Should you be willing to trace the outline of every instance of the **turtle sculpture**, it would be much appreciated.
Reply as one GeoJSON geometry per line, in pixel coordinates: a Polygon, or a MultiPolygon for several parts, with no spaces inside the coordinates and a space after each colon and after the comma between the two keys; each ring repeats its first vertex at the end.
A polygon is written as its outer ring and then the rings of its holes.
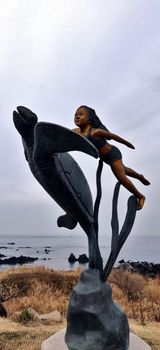
{"type": "Polygon", "coordinates": [[[68,129],[52,123],[42,122],[38,122],[37,116],[30,109],[20,106],[13,113],[13,118],[15,126],[21,136],[24,149],[25,157],[33,174],[37,180],[47,192],[60,206],[64,210],[66,214],[59,217],[57,223],[59,227],[63,226],[73,230],[78,222],[87,235],[89,247],[89,267],[102,270],[102,260],[95,231],[92,198],[90,189],[86,179],[80,167],[70,154],[66,152],[75,150],[84,152],[96,158],[99,157],[96,148],[85,138],[68,129]]]}
{"type": "Polygon", "coordinates": [[[132,195],[128,200],[127,213],[123,224],[121,230],[119,230],[118,214],[117,206],[120,186],[120,182],[116,184],[113,197],[112,206],[112,218],[111,222],[112,230],[111,251],[108,260],[103,268],[102,260],[98,243],[98,214],[101,197],[101,174],[104,163],[100,160],[96,175],[97,179],[97,195],[93,210],[92,197],[88,183],[82,171],[71,155],[66,152],[75,150],[84,152],[98,159],[98,154],[96,148],[84,137],[68,129],[55,124],[43,122],[38,122],[37,116],[30,110],[24,107],[17,107],[17,111],[12,112],[15,126],[22,137],[22,141],[26,159],[30,167],[31,171],[37,180],[48,193],[60,206],[65,211],[65,215],[60,216],[57,221],[58,225],[73,229],[78,222],[87,235],[88,239],[89,253],[89,269],[81,273],[80,281],[75,287],[71,296],[68,310],[67,321],[67,329],[65,339],[69,350],[102,350],[106,349],[111,350],[128,350],[129,334],[129,328],[126,316],[112,300],[111,289],[106,282],[116,259],[132,228],[135,218],[136,213],[137,199],[132,195]]]}

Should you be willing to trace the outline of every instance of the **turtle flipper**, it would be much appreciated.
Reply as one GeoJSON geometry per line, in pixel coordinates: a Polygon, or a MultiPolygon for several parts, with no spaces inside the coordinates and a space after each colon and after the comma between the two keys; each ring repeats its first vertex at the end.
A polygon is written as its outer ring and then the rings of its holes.
{"type": "Polygon", "coordinates": [[[75,228],[77,224],[77,220],[76,220],[70,215],[68,214],[66,214],[61,216],[57,219],[57,223],[58,227],[65,227],[69,229],[73,229],[75,228]]]}
{"type": "Polygon", "coordinates": [[[37,160],[41,158],[49,157],[55,153],[59,153],[71,151],[81,151],[90,155],[98,159],[98,152],[94,145],[85,138],[77,133],[59,125],[45,122],[38,122],[35,127],[35,159],[37,160]]]}

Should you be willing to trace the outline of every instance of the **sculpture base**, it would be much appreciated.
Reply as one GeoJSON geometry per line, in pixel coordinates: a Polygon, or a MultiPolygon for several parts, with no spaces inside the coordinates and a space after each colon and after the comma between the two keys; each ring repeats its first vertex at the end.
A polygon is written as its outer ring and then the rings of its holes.
{"type": "Polygon", "coordinates": [[[112,290],[108,283],[100,281],[100,271],[95,269],[88,269],[81,273],[79,282],[77,284],[73,289],[70,299],[67,317],[67,329],[66,331],[65,340],[69,350],[128,350],[129,344],[129,327],[127,317],[119,306],[115,304],[112,298],[112,290]]]}
{"type": "MultiPolygon", "coordinates": [[[[64,340],[66,329],[64,329],[60,331],[51,336],[42,343],[41,350],[68,350],[68,348],[66,344],[65,345],[65,340],[64,340]]],[[[127,350],[151,350],[150,346],[145,342],[137,336],[134,334],[130,333],[130,339],[129,344],[130,342],[129,349],[127,350]]]]}

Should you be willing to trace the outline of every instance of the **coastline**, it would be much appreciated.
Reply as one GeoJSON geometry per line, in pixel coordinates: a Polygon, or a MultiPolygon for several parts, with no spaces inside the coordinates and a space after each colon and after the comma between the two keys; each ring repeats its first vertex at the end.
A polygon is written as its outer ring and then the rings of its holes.
{"type": "MultiPolygon", "coordinates": [[[[0,254],[3,255],[0,259],[8,259],[14,256],[17,258],[21,256],[30,257],[36,259],[32,266],[44,266],[58,270],[72,270],[80,266],[78,262],[73,265],[68,262],[68,258],[72,252],[77,259],[79,255],[86,254],[88,257],[88,244],[86,236],[83,234],[81,235],[76,233],[73,235],[64,234],[49,236],[22,236],[1,236],[0,250],[0,254]]],[[[139,262],[137,261],[156,264],[160,264],[160,236],[136,236],[130,235],[119,255],[115,264],[116,267],[119,260],[139,262]]],[[[110,253],[110,241],[111,237],[107,236],[100,236],[99,239],[100,249],[104,264],[107,260],[110,253]]],[[[9,267],[8,265],[0,265],[0,271],[1,271],[9,267]]]]}
{"type": "MultiPolygon", "coordinates": [[[[145,261],[126,261],[122,258],[113,268],[116,270],[129,271],[127,272],[133,273],[137,273],[143,276],[149,277],[153,278],[160,274],[160,264],[155,264],[151,262],[150,263],[145,261]]],[[[0,257],[0,266],[4,267],[4,269],[8,269],[12,268],[17,269],[20,267],[29,266],[30,268],[35,267],[34,262],[39,260],[37,259],[39,258],[32,258],[27,256],[23,256],[17,257],[13,256],[13,257],[6,259],[1,259],[0,257]]],[[[79,268],[83,270],[88,268],[88,263],[85,261],[88,260],[87,256],[83,257],[83,255],[79,257],[79,268]]],[[[72,270],[76,269],[75,262],[70,262],[70,266],[72,267],[72,270]]],[[[65,270],[66,272],[71,270],[70,268],[69,270],[65,270]]],[[[56,270],[58,271],[56,272],[60,271],[62,270],[56,270]]],[[[70,260],[70,257],[67,259],[70,260]]],[[[3,271],[2,269],[0,272],[3,271]]]]}

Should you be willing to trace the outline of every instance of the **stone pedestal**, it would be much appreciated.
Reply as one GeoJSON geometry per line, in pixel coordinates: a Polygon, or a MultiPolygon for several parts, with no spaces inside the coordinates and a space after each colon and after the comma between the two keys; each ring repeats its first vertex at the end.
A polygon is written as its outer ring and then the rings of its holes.
{"type": "Polygon", "coordinates": [[[128,350],[129,344],[129,330],[128,321],[126,316],[119,306],[114,303],[112,299],[112,294],[111,287],[106,282],[102,282],[100,278],[100,271],[95,269],[89,269],[82,272],[78,283],[75,287],[72,292],[68,309],[67,322],[67,328],[65,340],[69,350],[128,350]]]}
{"type": "MultiPolygon", "coordinates": [[[[66,329],[63,329],[47,339],[42,343],[41,350],[68,350],[68,348],[66,344],[65,345],[65,340],[64,340],[66,329]]],[[[129,349],[127,350],[151,350],[150,346],[145,342],[137,336],[134,334],[130,333],[129,342],[129,349]]]]}

